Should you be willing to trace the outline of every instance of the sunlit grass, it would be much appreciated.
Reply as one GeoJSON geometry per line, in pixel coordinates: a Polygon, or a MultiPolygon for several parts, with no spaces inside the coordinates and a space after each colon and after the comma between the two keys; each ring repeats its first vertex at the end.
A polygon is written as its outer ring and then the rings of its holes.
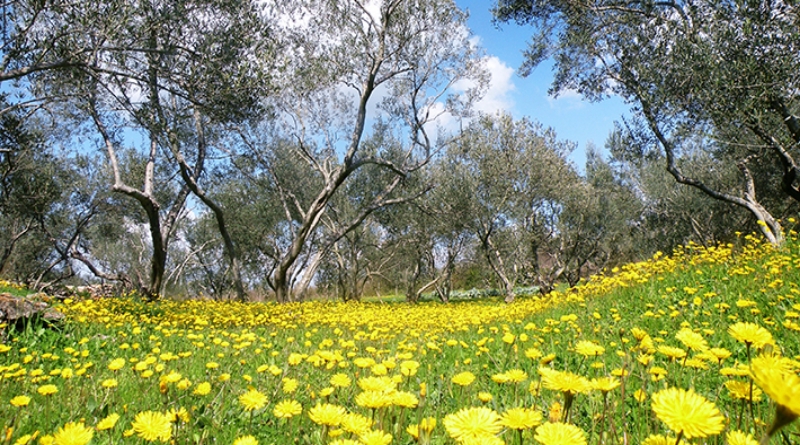
{"type": "Polygon", "coordinates": [[[749,236],[736,244],[706,249],[695,245],[604,273],[571,290],[524,298],[508,306],[497,299],[452,303],[320,302],[277,304],[195,301],[144,303],[128,298],[64,302],[67,324],[56,330],[28,328],[0,346],[0,420],[6,423],[2,443],[81,444],[66,441],[64,430],[97,443],[173,442],[180,444],[342,444],[358,441],[365,444],[558,443],[556,437],[569,437],[571,443],[749,443],[774,432],[773,441],[798,442],[797,402],[771,394],[779,384],[796,391],[800,354],[800,244],[794,239],[779,251],[749,236]],[[767,371],[750,380],[749,363],[758,358],[767,371]],[[740,325],[749,322],[769,333],[769,340],[740,325]],[[777,419],[789,425],[775,429],[777,396],[777,419]],[[695,415],[682,412],[697,406],[695,415]]]}

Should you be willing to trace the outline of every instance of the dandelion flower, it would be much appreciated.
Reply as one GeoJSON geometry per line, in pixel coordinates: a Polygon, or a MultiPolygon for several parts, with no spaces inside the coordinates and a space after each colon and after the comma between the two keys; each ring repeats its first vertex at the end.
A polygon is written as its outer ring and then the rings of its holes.
{"type": "Polygon", "coordinates": [[[605,351],[605,348],[594,342],[586,340],[582,340],[575,344],[575,351],[579,354],[585,357],[589,357],[602,355],[605,351]]]}
{"type": "Polygon", "coordinates": [[[124,358],[117,358],[108,363],[108,369],[112,371],[117,371],[123,368],[126,364],[126,362],[124,358]]]}
{"type": "Polygon", "coordinates": [[[501,424],[511,429],[520,430],[525,430],[533,428],[541,424],[543,417],[543,415],[538,411],[526,408],[512,408],[503,413],[501,420],[501,424]]]}
{"type": "Polygon", "coordinates": [[[754,382],[778,405],[775,431],[783,425],[777,426],[779,420],[785,422],[784,426],[800,416],[800,377],[791,370],[791,364],[787,359],[769,355],[762,355],[752,360],[750,369],[754,382]]]}
{"type": "Polygon", "coordinates": [[[488,392],[482,391],[477,394],[478,399],[483,403],[487,403],[493,400],[493,395],[488,392]]]}
{"type": "Polygon", "coordinates": [[[258,445],[258,441],[254,436],[250,435],[245,435],[247,436],[241,436],[234,440],[233,445],[258,445]]]}
{"type": "Polygon", "coordinates": [[[338,439],[331,441],[329,445],[362,445],[359,441],[351,439],[338,439]]]}
{"type": "Polygon", "coordinates": [[[419,424],[419,428],[421,431],[429,433],[432,432],[435,427],[437,422],[435,417],[428,417],[422,419],[419,424]]]}
{"type": "Polygon", "coordinates": [[[118,386],[118,382],[117,380],[113,378],[108,378],[110,379],[106,379],[101,382],[101,386],[108,389],[114,388],[118,386]]]}
{"type": "Polygon", "coordinates": [[[591,385],[593,389],[600,391],[604,393],[607,393],[622,385],[621,384],[620,380],[614,377],[602,377],[591,380],[591,385]]]}
{"type": "MultiPolygon", "coordinates": [[[[740,400],[750,400],[750,391],[751,385],[747,382],[735,380],[729,380],[724,383],[724,385],[733,399],[740,400]]],[[[752,387],[752,401],[757,402],[761,400],[762,391],[757,387],[752,387]]]]}
{"type": "Polygon", "coordinates": [[[543,355],[542,351],[534,347],[526,349],[524,353],[526,357],[532,360],[535,360],[542,357],[543,355]]]}
{"type": "Polygon", "coordinates": [[[657,348],[657,351],[668,357],[670,360],[683,359],[687,355],[686,351],[680,348],[662,345],[657,348]]]}
{"type": "Polygon", "coordinates": [[[250,389],[249,391],[239,396],[239,401],[243,406],[246,411],[253,411],[258,410],[262,408],[266,405],[267,401],[267,396],[259,391],[254,389],[250,389]]]}
{"type": "Polygon", "coordinates": [[[474,438],[488,436],[494,436],[502,430],[503,426],[500,422],[500,417],[495,411],[485,407],[473,407],[471,408],[464,408],[457,412],[446,416],[443,421],[444,426],[450,436],[457,441],[461,441],[470,438],[474,438]]]}
{"type": "Polygon", "coordinates": [[[315,423],[320,425],[337,426],[341,424],[342,420],[346,413],[346,411],[344,407],[327,403],[322,404],[318,404],[310,409],[308,414],[310,419],[315,423]]]}
{"type": "Polygon", "coordinates": [[[504,441],[500,437],[494,436],[485,436],[483,437],[473,437],[467,438],[459,442],[459,445],[506,445],[504,441]]]}
{"type": "Polygon", "coordinates": [[[725,428],[725,419],[714,404],[692,390],[685,390],[677,388],[668,388],[652,395],[652,408],[658,418],[662,421],[673,431],[680,432],[688,439],[705,437],[719,434],[725,428]]]}
{"type": "Polygon", "coordinates": [[[584,431],[575,425],[562,423],[545,423],[537,428],[535,431],[534,439],[543,445],[586,445],[586,437],[584,431]]]}
{"type": "Polygon", "coordinates": [[[38,388],[37,391],[40,394],[44,396],[55,394],[58,392],[58,388],[55,385],[51,384],[46,384],[48,385],[43,385],[38,388]]]}
{"type": "Polygon", "coordinates": [[[284,378],[282,381],[282,391],[287,394],[294,393],[297,389],[300,383],[296,379],[290,378],[284,378]]]}
{"type": "Polygon", "coordinates": [[[555,371],[542,373],[542,384],[545,388],[571,394],[584,393],[588,392],[591,388],[590,382],[585,377],[566,371],[555,371]]]}
{"type": "Polygon", "coordinates": [[[369,418],[357,413],[347,413],[342,417],[340,426],[343,430],[356,435],[359,435],[370,430],[373,425],[373,421],[369,418]]]}
{"type": "Polygon", "coordinates": [[[706,341],[701,334],[696,333],[692,329],[688,328],[682,328],[675,336],[684,346],[695,351],[705,351],[708,349],[708,345],[706,341]]]}
{"type": "Polygon", "coordinates": [[[418,406],[419,402],[418,398],[413,394],[409,392],[405,391],[396,391],[391,396],[391,404],[397,406],[405,408],[415,408],[418,406]]]}
{"type": "Polygon", "coordinates": [[[651,434],[643,441],[641,445],[675,445],[676,441],[675,437],[661,435],[651,434]]]}
{"type": "Polygon", "coordinates": [[[370,376],[359,379],[358,386],[364,391],[377,391],[388,392],[396,389],[397,383],[387,376],[370,376]]]}
{"type": "Polygon", "coordinates": [[[766,329],[753,323],[745,322],[738,322],[728,327],[727,331],[734,339],[749,346],[753,346],[758,349],[762,349],[765,345],[770,344],[774,345],[774,340],[772,334],[766,329]]]}
{"type": "Polygon", "coordinates": [[[31,399],[29,396],[21,395],[15,397],[10,400],[10,404],[15,407],[24,407],[26,406],[30,403],[31,399]]]}
{"type": "Polygon", "coordinates": [[[376,409],[385,407],[391,405],[392,399],[388,393],[380,391],[365,391],[358,394],[355,398],[355,403],[359,406],[372,409],[376,409]]]}
{"type": "Polygon", "coordinates": [[[54,440],[53,445],[85,445],[92,439],[94,431],[91,427],[84,426],[83,422],[70,422],[61,427],[53,436],[54,440]]]}
{"type": "Polygon", "coordinates": [[[171,438],[172,427],[172,423],[169,416],[163,413],[151,411],[145,411],[137,414],[132,423],[132,430],[137,436],[149,442],[157,441],[166,442],[171,438]]]}
{"type": "Polygon", "coordinates": [[[30,434],[27,434],[20,437],[15,441],[13,445],[28,445],[35,437],[35,432],[34,435],[30,434]]]}
{"type": "Polygon", "coordinates": [[[211,389],[211,386],[209,382],[201,382],[195,386],[195,390],[194,388],[193,393],[195,395],[204,396],[210,393],[211,389]]]}
{"type": "Polygon", "coordinates": [[[452,383],[464,387],[469,385],[473,383],[476,378],[474,374],[468,371],[467,371],[454,375],[451,379],[452,383]]]}
{"type": "Polygon", "coordinates": [[[757,441],[749,434],[739,431],[729,431],[726,435],[726,441],[725,441],[727,445],[758,445],[758,441],[757,441]]]}
{"type": "Polygon", "coordinates": [[[341,373],[337,373],[330,378],[330,382],[331,386],[336,387],[345,388],[351,386],[351,381],[350,377],[345,374],[341,373]]]}
{"type": "Polygon", "coordinates": [[[360,441],[365,445],[389,445],[392,441],[392,437],[391,435],[380,430],[371,430],[359,435],[360,441]]]}
{"type": "Polygon", "coordinates": [[[527,373],[519,369],[511,369],[505,373],[507,382],[512,383],[519,383],[525,381],[528,377],[527,373]]]}
{"type": "Polygon", "coordinates": [[[180,421],[184,423],[188,423],[190,419],[189,412],[183,407],[176,408],[172,407],[167,414],[171,422],[176,423],[180,421]]]}
{"type": "Polygon", "coordinates": [[[96,426],[97,431],[109,430],[114,428],[120,417],[117,413],[113,413],[101,420],[96,426]]]}
{"type": "Polygon", "coordinates": [[[297,415],[301,414],[302,410],[302,407],[300,403],[294,400],[285,400],[278,403],[273,410],[273,414],[278,418],[290,418],[297,415]]]}

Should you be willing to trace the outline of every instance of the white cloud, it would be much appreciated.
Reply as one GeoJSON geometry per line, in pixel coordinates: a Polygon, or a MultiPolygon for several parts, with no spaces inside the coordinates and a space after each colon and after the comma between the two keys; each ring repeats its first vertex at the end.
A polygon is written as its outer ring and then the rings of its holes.
{"type": "Polygon", "coordinates": [[[557,98],[549,95],[545,97],[551,109],[566,110],[571,110],[583,108],[585,105],[582,95],[577,91],[572,89],[568,89],[558,94],[557,98]]]}
{"type": "Polygon", "coordinates": [[[494,114],[499,110],[511,112],[514,105],[513,99],[510,95],[516,88],[513,82],[512,77],[515,70],[496,56],[490,56],[483,59],[485,66],[490,76],[490,81],[486,93],[475,105],[475,110],[489,114],[494,114]]]}
{"type": "MultiPolygon", "coordinates": [[[[501,111],[511,112],[515,105],[510,93],[516,89],[512,79],[515,70],[496,56],[487,56],[482,59],[482,64],[484,69],[488,75],[488,84],[481,99],[474,104],[473,110],[488,114],[494,114],[501,111]]],[[[476,86],[475,80],[471,79],[464,79],[453,84],[453,89],[460,92],[463,92],[476,86]]],[[[479,40],[473,43],[479,43],[479,40]]]]}

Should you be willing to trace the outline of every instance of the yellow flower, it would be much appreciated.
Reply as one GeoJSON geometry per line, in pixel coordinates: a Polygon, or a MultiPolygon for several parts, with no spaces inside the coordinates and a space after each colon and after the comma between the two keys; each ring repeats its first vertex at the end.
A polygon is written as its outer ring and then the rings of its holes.
{"type": "Polygon", "coordinates": [[[600,391],[604,393],[607,393],[615,389],[621,385],[621,383],[618,378],[612,377],[602,377],[591,380],[591,385],[593,389],[600,391]]]}
{"type": "Polygon", "coordinates": [[[258,441],[254,436],[250,435],[245,435],[247,436],[241,436],[234,440],[233,445],[258,445],[258,441]]]}
{"type": "Polygon", "coordinates": [[[506,377],[506,381],[512,383],[519,383],[525,381],[528,377],[527,373],[519,369],[512,369],[504,373],[506,377]]]}
{"type": "Polygon", "coordinates": [[[708,345],[706,341],[703,336],[695,332],[689,328],[682,328],[675,336],[684,346],[695,351],[704,351],[708,349],[708,345]]]}
{"type": "Polygon", "coordinates": [[[419,362],[411,360],[408,360],[401,362],[400,367],[401,374],[405,376],[414,376],[417,372],[420,366],[419,362]]]}
{"type": "Polygon", "coordinates": [[[432,432],[435,427],[437,422],[435,417],[428,417],[422,419],[419,424],[419,428],[421,431],[429,433],[432,432]]]}
{"type": "Polygon", "coordinates": [[[372,428],[373,424],[372,420],[369,418],[357,413],[347,413],[342,418],[340,426],[343,430],[353,434],[358,435],[368,431],[372,428]]]}
{"type": "Polygon", "coordinates": [[[469,385],[473,383],[476,378],[474,374],[468,371],[465,371],[455,375],[451,379],[452,383],[464,387],[469,385]]]}
{"type": "Polygon", "coordinates": [[[210,393],[211,389],[211,386],[209,382],[201,382],[195,386],[195,390],[194,388],[193,393],[195,395],[204,396],[210,393]]]}
{"type": "Polygon", "coordinates": [[[493,398],[493,395],[488,392],[482,391],[477,394],[478,399],[482,402],[486,403],[490,402],[493,398]]]}
{"type": "Polygon", "coordinates": [[[108,430],[113,428],[119,420],[120,416],[116,413],[112,413],[102,420],[95,426],[98,431],[108,430]]]}
{"type": "Polygon", "coordinates": [[[243,406],[246,411],[254,411],[262,408],[266,405],[267,401],[267,396],[264,394],[254,389],[250,389],[249,391],[239,396],[239,401],[243,406]]]}
{"type": "Polygon", "coordinates": [[[30,403],[31,399],[29,396],[21,395],[11,398],[10,403],[11,405],[17,407],[24,407],[28,405],[30,403]]]}
{"type": "Polygon", "coordinates": [[[278,403],[273,410],[274,417],[283,418],[290,418],[294,416],[302,413],[302,407],[300,403],[294,400],[285,400],[278,403]]]}
{"type": "Polygon", "coordinates": [[[121,358],[117,358],[108,363],[108,368],[109,370],[116,371],[122,369],[126,364],[126,363],[125,359],[121,358]]]}
{"type": "Polygon", "coordinates": [[[512,408],[503,413],[501,420],[501,424],[511,429],[520,430],[525,430],[533,428],[541,424],[543,417],[543,415],[538,411],[526,408],[512,408]]]}
{"type": "MultiPolygon", "coordinates": [[[[750,400],[750,390],[751,386],[749,382],[744,382],[736,380],[729,380],[724,383],[724,385],[728,390],[731,397],[737,400],[750,400]]],[[[757,402],[761,400],[761,390],[757,387],[752,387],[752,396],[753,402],[757,402]]]]}
{"type": "Polygon", "coordinates": [[[13,445],[28,445],[35,438],[38,433],[38,431],[33,434],[27,434],[20,437],[15,441],[13,445]]]}
{"type": "Polygon", "coordinates": [[[591,388],[590,382],[585,377],[566,371],[557,371],[551,370],[543,372],[542,371],[550,368],[540,368],[539,371],[542,376],[542,384],[545,388],[571,394],[584,393],[588,392],[591,388]]]}
{"type": "Polygon", "coordinates": [[[728,327],[727,331],[734,339],[749,346],[753,346],[759,350],[768,344],[775,344],[771,333],[764,328],[753,323],[745,322],[738,322],[728,327]]]}
{"type": "Polygon", "coordinates": [[[651,434],[643,441],[641,445],[675,445],[676,441],[675,437],[660,435],[651,434]]]}
{"type": "Polygon", "coordinates": [[[338,439],[331,441],[329,445],[364,445],[359,442],[359,441],[351,439],[338,439]]]}
{"type": "Polygon", "coordinates": [[[187,410],[183,407],[176,408],[172,407],[167,414],[171,422],[176,423],[179,421],[186,423],[188,423],[190,419],[190,416],[187,410]]]}
{"type": "Polygon", "coordinates": [[[360,441],[365,445],[389,445],[392,441],[392,437],[391,435],[380,430],[372,430],[359,435],[360,441]]]}
{"type": "Polygon", "coordinates": [[[687,356],[686,351],[680,348],[665,345],[661,345],[656,349],[661,353],[668,357],[670,360],[681,359],[687,356]]]}
{"type": "Polygon", "coordinates": [[[58,388],[55,385],[51,384],[46,384],[48,385],[43,385],[38,388],[37,391],[40,394],[44,396],[55,394],[58,392],[58,388]]]}
{"type": "Polygon", "coordinates": [[[54,445],[85,445],[92,439],[94,431],[91,427],[87,427],[81,422],[69,422],[62,427],[53,435],[54,441],[54,445]]]}
{"type": "Polygon", "coordinates": [[[586,340],[582,340],[575,344],[575,351],[580,354],[586,357],[597,356],[601,355],[605,352],[605,348],[594,342],[586,340]]]}
{"type": "Polygon", "coordinates": [[[393,402],[389,393],[378,391],[365,391],[358,394],[355,398],[355,403],[359,406],[372,409],[382,408],[388,406],[393,402]]]}
{"type": "Polygon", "coordinates": [[[132,430],[137,436],[149,442],[157,441],[165,442],[169,441],[171,437],[172,427],[172,423],[169,416],[163,413],[151,411],[137,413],[132,424],[132,430]]]}
{"type": "Polygon", "coordinates": [[[394,390],[398,384],[387,376],[370,376],[359,379],[358,384],[363,391],[377,391],[388,392],[394,390]]]}
{"type": "Polygon", "coordinates": [[[413,394],[409,392],[405,391],[398,391],[391,394],[391,401],[392,405],[401,407],[406,408],[415,408],[418,406],[419,402],[418,398],[413,394]]]}
{"type": "Polygon", "coordinates": [[[758,445],[758,441],[757,441],[749,434],[739,431],[729,431],[726,435],[726,445],[758,445]]]}
{"type": "Polygon", "coordinates": [[[730,357],[732,354],[730,351],[724,348],[710,348],[709,353],[715,357],[717,361],[721,363],[724,360],[730,357]]]}
{"type": "Polygon", "coordinates": [[[752,360],[750,370],[754,381],[779,407],[779,414],[789,417],[800,418],[800,377],[791,370],[791,362],[782,358],[769,355],[762,355],[752,360]]]}
{"type": "Polygon", "coordinates": [[[410,435],[416,440],[419,440],[419,426],[416,424],[411,424],[413,425],[409,425],[406,429],[406,432],[410,435]]]}
{"type": "Polygon", "coordinates": [[[345,374],[341,373],[337,373],[330,378],[330,382],[331,386],[345,388],[350,386],[351,382],[350,377],[345,374]]]}
{"type": "Polygon", "coordinates": [[[117,380],[113,378],[108,378],[110,379],[105,379],[101,384],[102,387],[109,389],[114,388],[118,386],[118,382],[117,380]]]}
{"type": "Polygon", "coordinates": [[[685,390],[677,388],[667,388],[652,395],[652,408],[658,418],[662,421],[673,431],[681,433],[688,439],[705,437],[719,434],[725,428],[725,419],[714,404],[692,390],[685,390]]]}
{"type": "Polygon", "coordinates": [[[490,436],[494,436],[502,430],[503,426],[500,421],[500,416],[494,411],[485,407],[474,407],[470,408],[464,408],[457,412],[446,416],[443,421],[444,426],[449,435],[457,441],[462,441],[466,439],[490,436]]]}
{"type": "Polygon", "coordinates": [[[327,403],[322,404],[318,404],[310,409],[308,414],[310,419],[315,423],[320,425],[337,426],[341,424],[342,420],[346,413],[346,411],[344,407],[327,403]]]}
{"type": "Polygon", "coordinates": [[[296,379],[290,378],[284,378],[282,381],[282,391],[287,394],[290,394],[296,391],[300,383],[296,379]]]}
{"type": "Polygon", "coordinates": [[[545,423],[537,428],[535,431],[534,439],[543,445],[586,445],[586,439],[584,431],[575,425],[562,423],[545,423]]]}

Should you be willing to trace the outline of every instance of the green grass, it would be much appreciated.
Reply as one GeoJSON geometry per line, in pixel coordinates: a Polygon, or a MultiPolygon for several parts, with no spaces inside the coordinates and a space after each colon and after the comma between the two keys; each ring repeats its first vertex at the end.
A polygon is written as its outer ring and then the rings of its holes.
{"type": "MultiPolygon", "coordinates": [[[[751,238],[737,246],[708,250],[697,247],[685,248],[671,257],[626,266],[576,287],[545,296],[529,295],[507,306],[496,297],[443,304],[427,301],[412,306],[399,301],[332,302],[326,301],[286,304],[197,301],[146,303],[127,298],[66,302],[62,309],[69,315],[60,332],[37,329],[16,333],[0,351],[0,416],[11,429],[8,442],[13,443],[28,434],[48,437],[65,424],[83,419],[91,427],[113,412],[122,416],[114,429],[95,432],[92,444],[144,443],[131,428],[138,413],[184,408],[190,419],[175,424],[171,439],[178,444],[232,444],[239,436],[252,435],[262,444],[328,444],[339,439],[357,439],[357,435],[340,428],[317,425],[308,414],[319,402],[328,402],[374,420],[373,428],[391,435],[395,444],[415,443],[405,428],[431,416],[438,422],[430,437],[430,444],[455,444],[444,424],[455,412],[472,407],[486,407],[501,415],[514,406],[531,408],[546,418],[564,413],[564,395],[543,385],[542,366],[592,379],[615,375],[622,385],[605,395],[595,390],[577,394],[570,410],[570,422],[581,429],[591,444],[641,443],[651,434],[676,434],[651,409],[652,395],[668,387],[692,389],[715,405],[727,419],[726,431],[742,430],[760,439],[774,415],[774,407],[766,394],[751,406],[733,398],[724,385],[728,380],[750,381],[745,377],[724,376],[720,371],[748,365],[748,349],[728,334],[728,327],[738,322],[754,322],[769,330],[775,340],[773,350],[795,360],[800,359],[800,268],[800,244],[795,239],[776,252],[751,238]],[[420,403],[412,409],[394,405],[373,409],[359,404],[361,378],[384,375],[396,377],[396,390],[413,394],[420,403]],[[731,356],[721,361],[704,358],[700,351],[691,351],[675,336],[684,326],[701,335],[709,347],[730,350],[731,356]],[[238,398],[252,388],[268,396],[265,408],[246,412],[238,398]],[[297,400],[304,411],[290,419],[278,418],[272,411],[281,400],[297,400]],[[575,346],[586,340],[597,342],[605,351],[596,357],[583,357],[575,346]],[[673,360],[657,350],[660,345],[687,351],[687,360],[673,360]],[[476,375],[475,382],[462,388],[451,377],[464,371],[476,375]],[[331,387],[331,376],[341,373],[352,379],[349,387],[331,387]],[[9,401],[20,394],[32,398],[28,407],[13,407],[9,401]],[[522,382],[502,382],[515,369],[527,374],[522,382]],[[45,397],[36,391],[46,384],[55,384],[59,392],[45,397]],[[107,367],[116,358],[125,359],[125,367],[116,371],[107,367]],[[194,393],[203,381],[212,384],[208,395],[194,393]],[[646,332],[653,346],[648,348],[633,333],[646,332]],[[419,364],[413,372],[402,372],[410,361],[419,364]],[[297,389],[286,388],[285,378],[297,381],[297,389]],[[118,385],[108,389],[102,384],[114,378],[118,385]],[[654,378],[659,367],[667,374],[654,378]]],[[[520,433],[504,428],[498,437],[509,444],[536,443],[531,428],[520,433]]],[[[725,433],[704,439],[682,440],[691,443],[725,443],[725,433]]],[[[789,443],[797,442],[797,422],[783,430],[789,443]]]]}

